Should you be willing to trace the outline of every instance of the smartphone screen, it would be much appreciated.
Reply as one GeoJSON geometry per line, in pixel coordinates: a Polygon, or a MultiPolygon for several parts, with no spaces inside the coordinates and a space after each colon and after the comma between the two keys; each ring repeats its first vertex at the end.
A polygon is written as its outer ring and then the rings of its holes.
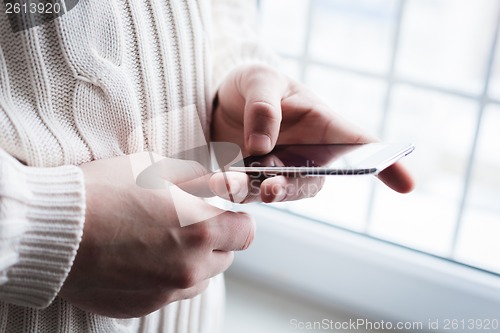
{"type": "Polygon", "coordinates": [[[389,143],[372,143],[368,144],[332,144],[310,145],[278,145],[271,153],[260,156],[250,156],[230,167],[229,171],[241,171],[249,173],[260,172],[269,175],[343,175],[376,174],[406,155],[412,152],[414,148],[412,144],[389,143]]]}

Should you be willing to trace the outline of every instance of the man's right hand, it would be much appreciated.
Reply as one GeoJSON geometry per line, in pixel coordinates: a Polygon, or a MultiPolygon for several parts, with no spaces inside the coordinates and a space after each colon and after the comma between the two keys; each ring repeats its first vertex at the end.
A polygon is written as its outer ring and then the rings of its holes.
{"type": "MultiPolygon", "coordinates": [[[[169,190],[149,190],[137,186],[131,168],[129,155],[110,159],[91,162],[81,166],[85,176],[87,196],[86,218],[83,236],[75,261],[59,295],[72,304],[86,311],[117,318],[139,317],[152,312],[171,302],[194,297],[199,294],[207,287],[210,278],[224,272],[233,261],[233,251],[246,249],[254,238],[254,225],[248,215],[226,211],[205,221],[181,227],[178,218],[177,210],[201,211],[214,208],[195,196],[189,202],[184,199],[182,208],[174,201],[169,190]]],[[[180,161],[186,164],[185,172],[198,172],[201,166],[185,161],[180,161]]],[[[165,176],[174,171],[164,170],[165,176]]]]}

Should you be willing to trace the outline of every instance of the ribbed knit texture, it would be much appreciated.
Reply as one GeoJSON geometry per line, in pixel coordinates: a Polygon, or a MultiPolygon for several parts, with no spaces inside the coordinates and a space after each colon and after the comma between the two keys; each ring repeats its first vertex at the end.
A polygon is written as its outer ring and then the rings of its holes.
{"type": "Polygon", "coordinates": [[[122,0],[81,0],[74,9],[48,24],[17,33],[11,31],[6,15],[0,15],[0,332],[112,332],[217,333],[221,327],[224,298],[223,276],[213,278],[206,292],[193,299],[171,304],[143,318],[127,320],[117,320],[85,312],[57,297],[76,255],[83,230],[85,207],[84,179],[78,165],[89,161],[149,150],[168,156],[203,143],[208,134],[213,96],[224,76],[235,66],[245,63],[273,61],[271,56],[258,45],[252,26],[255,22],[255,4],[252,0],[122,0]]]}
{"type": "Polygon", "coordinates": [[[2,214],[1,233],[2,253],[16,259],[14,265],[2,269],[2,284],[0,288],[0,299],[15,304],[36,307],[46,307],[52,301],[62,285],[62,279],[68,274],[71,263],[76,253],[75,243],[81,240],[83,216],[85,210],[82,174],[78,168],[70,166],[64,166],[56,168],[31,168],[20,165],[0,150],[1,160],[12,163],[1,163],[0,179],[2,179],[0,210],[2,214]],[[9,249],[3,248],[10,242],[9,249]]]}

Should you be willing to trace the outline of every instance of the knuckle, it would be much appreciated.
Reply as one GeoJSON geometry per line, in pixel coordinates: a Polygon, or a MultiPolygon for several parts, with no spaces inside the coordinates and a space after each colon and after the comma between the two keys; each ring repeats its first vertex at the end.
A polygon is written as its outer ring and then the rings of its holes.
{"type": "Polygon", "coordinates": [[[255,117],[264,118],[264,120],[280,120],[281,118],[281,112],[277,112],[276,107],[269,102],[264,100],[255,100],[251,102],[252,108],[255,115],[255,117]]]}
{"type": "Polygon", "coordinates": [[[186,266],[185,268],[180,271],[178,276],[176,286],[182,289],[187,289],[192,287],[196,285],[199,281],[199,275],[200,277],[199,271],[197,268],[193,267],[186,266]]]}
{"type": "Polygon", "coordinates": [[[286,75],[285,75],[271,66],[266,64],[261,63],[261,64],[256,63],[254,64],[246,65],[240,68],[239,73],[238,79],[242,81],[247,85],[260,84],[263,82],[273,82],[281,84],[287,84],[288,82],[286,75]]]}
{"type": "Polygon", "coordinates": [[[254,63],[256,64],[251,64],[247,66],[246,67],[247,73],[249,73],[249,78],[257,77],[262,75],[269,76],[269,75],[278,77],[279,76],[277,71],[269,65],[261,63],[254,63]]]}
{"type": "Polygon", "coordinates": [[[197,247],[204,247],[210,244],[211,244],[213,238],[213,234],[211,229],[208,224],[204,223],[199,223],[193,228],[189,241],[190,245],[197,247]]]}

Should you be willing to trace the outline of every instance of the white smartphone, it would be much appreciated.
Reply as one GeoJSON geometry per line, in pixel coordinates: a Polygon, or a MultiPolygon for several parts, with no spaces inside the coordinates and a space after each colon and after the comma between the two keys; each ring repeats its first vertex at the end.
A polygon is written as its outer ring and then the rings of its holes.
{"type": "Polygon", "coordinates": [[[329,144],[307,145],[278,145],[271,153],[260,156],[251,156],[229,166],[226,170],[244,172],[252,174],[260,174],[266,176],[280,175],[295,176],[352,175],[377,174],[414,150],[414,145],[405,143],[370,143],[366,144],[329,144]]]}

